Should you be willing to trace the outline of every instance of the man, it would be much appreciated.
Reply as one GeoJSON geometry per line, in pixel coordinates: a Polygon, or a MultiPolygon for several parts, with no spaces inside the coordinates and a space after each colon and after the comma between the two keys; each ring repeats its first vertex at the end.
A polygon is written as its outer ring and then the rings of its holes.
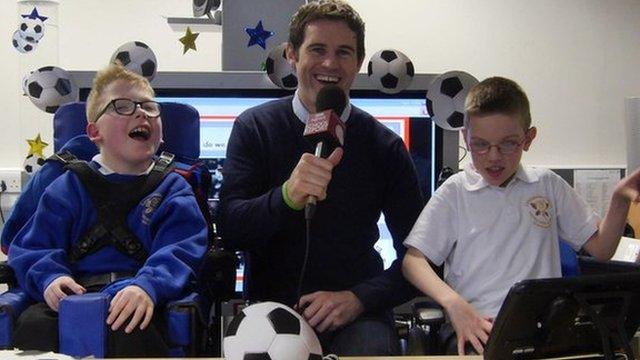
{"type": "Polygon", "coordinates": [[[403,279],[398,262],[384,272],[382,259],[373,246],[379,236],[377,222],[382,211],[390,230],[399,259],[405,253],[402,242],[408,234],[422,207],[422,198],[413,164],[401,139],[367,113],[349,104],[340,116],[346,124],[345,149],[337,148],[325,159],[313,156],[313,146],[302,137],[306,121],[317,110],[315,104],[319,90],[329,84],[337,84],[347,95],[364,58],[364,22],[349,5],[339,0],[306,3],[292,17],[287,57],[296,69],[299,85],[295,95],[267,103],[248,110],[239,116],[233,127],[223,171],[225,178],[221,195],[221,233],[228,244],[244,251],[247,258],[246,297],[250,300],[272,300],[291,305],[298,304],[303,315],[319,334],[324,351],[344,355],[392,355],[397,353],[398,344],[391,316],[392,307],[410,299],[414,289],[403,279]],[[316,196],[318,204],[310,229],[309,252],[299,300],[297,290],[305,256],[305,222],[303,208],[309,196],[316,196]]]}

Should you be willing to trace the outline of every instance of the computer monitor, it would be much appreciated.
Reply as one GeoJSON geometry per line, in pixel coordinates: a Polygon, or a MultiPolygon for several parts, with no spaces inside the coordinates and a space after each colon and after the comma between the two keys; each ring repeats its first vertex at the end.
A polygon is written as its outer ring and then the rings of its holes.
{"type": "Polygon", "coordinates": [[[518,283],[511,288],[494,323],[484,354],[485,359],[534,359],[564,357],[591,354],[601,354],[607,359],[614,359],[616,353],[624,353],[629,359],[633,358],[630,342],[640,324],[640,272],[632,272],[563,278],[526,280],[518,283]]]}
{"type": "MultiPolygon", "coordinates": [[[[226,153],[226,145],[235,117],[248,108],[276,98],[292,94],[294,92],[276,88],[268,79],[264,73],[256,72],[186,73],[167,73],[159,72],[153,82],[158,101],[172,101],[190,104],[198,110],[201,118],[200,139],[200,156],[210,168],[213,179],[213,189],[209,197],[211,205],[215,207],[219,199],[219,192],[223,179],[221,171],[226,153]]],[[[422,192],[428,200],[435,188],[440,170],[446,166],[457,170],[458,152],[458,133],[449,131],[445,131],[435,125],[426,114],[425,101],[425,92],[434,75],[417,74],[408,89],[397,94],[385,94],[372,88],[365,74],[358,74],[354,82],[350,95],[353,104],[372,114],[404,140],[415,164],[422,192]]],[[[390,233],[381,217],[379,223],[380,240],[374,246],[380,252],[385,268],[389,267],[396,256],[390,233]]],[[[94,72],[71,72],[81,90],[81,98],[86,98],[94,72]]],[[[242,267],[239,267],[236,289],[240,292],[242,288],[242,267]]]]}

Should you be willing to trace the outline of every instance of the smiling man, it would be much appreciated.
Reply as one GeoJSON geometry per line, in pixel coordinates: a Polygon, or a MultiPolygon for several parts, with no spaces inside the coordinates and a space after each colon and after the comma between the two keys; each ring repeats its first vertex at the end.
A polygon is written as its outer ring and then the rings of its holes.
{"type": "Polygon", "coordinates": [[[320,336],[324,351],[344,355],[392,355],[397,353],[398,343],[392,321],[391,308],[414,296],[414,289],[403,279],[398,262],[384,271],[382,259],[373,246],[379,238],[377,222],[383,212],[400,259],[404,255],[403,239],[407,236],[421,209],[422,199],[413,164],[401,139],[370,115],[348,103],[340,116],[346,125],[345,149],[337,148],[325,159],[313,155],[313,146],[302,137],[306,122],[316,110],[317,93],[326,85],[337,85],[347,94],[364,59],[364,23],[358,14],[346,3],[334,0],[307,3],[295,13],[291,21],[287,57],[296,69],[299,85],[295,94],[248,110],[239,116],[234,125],[228,145],[220,207],[220,230],[228,245],[244,251],[247,259],[245,297],[254,301],[272,300],[290,305],[299,304],[301,313],[320,336]],[[305,257],[305,221],[303,208],[309,195],[318,198],[317,210],[310,228],[309,253],[299,299],[298,284],[305,257]]]}

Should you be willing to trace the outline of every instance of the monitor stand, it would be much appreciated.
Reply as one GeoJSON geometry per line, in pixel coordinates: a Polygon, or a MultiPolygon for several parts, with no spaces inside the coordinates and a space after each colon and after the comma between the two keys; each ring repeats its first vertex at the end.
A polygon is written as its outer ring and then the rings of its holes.
{"type": "Polygon", "coordinates": [[[575,297],[582,307],[587,313],[595,324],[599,332],[601,337],[604,356],[605,360],[614,360],[615,356],[614,349],[623,349],[628,359],[634,359],[633,352],[631,348],[629,339],[624,328],[625,318],[629,310],[631,299],[631,294],[627,292],[612,292],[604,294],[596,293],[576,293],[575,297]]]}

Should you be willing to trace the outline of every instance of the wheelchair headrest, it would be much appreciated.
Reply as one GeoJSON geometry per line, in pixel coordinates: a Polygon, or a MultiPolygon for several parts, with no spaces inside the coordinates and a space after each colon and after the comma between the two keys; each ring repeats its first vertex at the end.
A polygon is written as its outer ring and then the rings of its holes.
{"type": "MultiPolygon", "coordinates": [[[[199,112],[193,107],[186,104],[171,102],[163,102],[161,105],[164,143],[160,147],[159,151],[167,151],[173,153],[181,161],[191,162],[200,157],[200,150],[199,145],[200,141],[199,112]]],[[[61,106],[54,115],[54,152],[58,152],[69,140],[78,135],[85,134],[87,122],[85,104],[84,102],[73,102],[61,106]]]]}

